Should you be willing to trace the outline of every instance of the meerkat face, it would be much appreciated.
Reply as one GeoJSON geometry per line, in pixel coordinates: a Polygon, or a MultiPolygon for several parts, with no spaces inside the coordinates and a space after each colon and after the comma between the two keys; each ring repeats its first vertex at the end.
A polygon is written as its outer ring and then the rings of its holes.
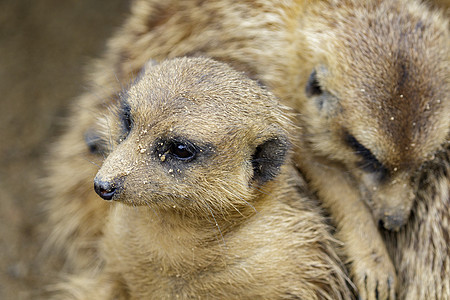
{"type": "Polygon", "coordinates": [[[326,160],[334,162],[357,180],[362,195],[371,207],[376,219],[380,220],[386,229],[396,229],[406,222],[415,197],[416,187],[414,179],[416,174],[427,161],[434,159],[435,153],[448,147],[450,120],[449,77],[449,35],[447,22],[438,23],[438,16],[430,13],[424,17],[420,7],[408,9],[400,7],[393,2],[392,7],[368,8],[363,7],[359,13],[343,14],[342,19],[337,18],[334,25],[324,24],[329,27],[314,35],[312,42],[319,58],[306,84],[305,91],[306,97],[302,117],[306,123],[304,136],[313,151],[326,160]]]}
{"type": "Polygon", "coordinates": [[[256,191],[254,185],[262,186],[276,176],[288,153],[289,144],[285,127],[289,127],[289,122],[272,96],[258,85],[225,65],[212,60],[196,58],[192,59],[177,59],[147,68],[134,85],[124,93],[109,114],[103,121],[102,139],[109,142],[111,146],[106,158],[95,179],[95,190],[103,199],[114,200],[134,206],[145,205],[162,209],[184,209],[189,206],[189,211],[201,211],[209,214],[209,210],[220,211],[239,210],[250,205],[256,191]]]}

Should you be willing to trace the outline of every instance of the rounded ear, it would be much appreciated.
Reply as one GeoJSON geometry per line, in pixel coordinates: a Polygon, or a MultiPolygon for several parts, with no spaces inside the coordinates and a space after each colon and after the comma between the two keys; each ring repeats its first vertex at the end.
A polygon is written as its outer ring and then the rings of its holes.
{"type": "Polygon", "coordinates": [[[322,94],[323,92],[322,88],[319,83],[317,77],[317,71],[315,70],[313,70],[310,75],[308,79],[307,83],[305,87],[305,92],[308,97],[318,96],[322,94]]]}
{"type": "Polygon", "coordinates": [[[261,184],[271,180],[279,174],[281,166],[284,164],[288,151],[290,147],[290,144],[287,138],[282,136],[267,140],[256,147],[254,154],[252,156],[252,164],[254,172],[253,176],[253,180],[261,184]]]}
{"type": "Polygon", "coordinates": [[[338,107],[338,99],[327,90],[320,82],[320,77],[329,74],[329,73],[325,66],[321,65],[314,69],[311,73],[305,87],[305,95],[309,98],[311,98],[318,110],[329,114],[334,112],[338,107]]]}

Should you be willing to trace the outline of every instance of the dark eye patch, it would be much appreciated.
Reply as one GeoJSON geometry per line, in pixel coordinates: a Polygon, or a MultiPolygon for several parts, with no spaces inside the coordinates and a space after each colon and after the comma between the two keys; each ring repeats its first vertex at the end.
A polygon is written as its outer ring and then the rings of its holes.
{"type": "Polygon", "coordinates": [[[194,161],[198,156],[200,152],[203,156],[211,151],[212,147],[201,147],[196,145],[196,143],[181,137],[161,139],[156,142],[155,152],[160,159],[161,157],[163,162],[169,162],[173,163],[176,162],[185,163],[194,161]]]}
{"type": "Polygon", "coordinates": [[[129,132],[130,132],[133,126],[133,121],[131,113],[131,108],[127,102],[123,101],[121,107],[121,112],[120,116],[122,123],[124,129],[126,133],[127,136],[129,132]]]}
{"type": "Polygon", "coordinates": [[[374,173],[378,173],[381,179],[387,177],[388,171],[378,159],[373,155],[371,151],[358,142],[356,138],[352,135],[346,132],[345,139],[346,143],[354,150],[356,154],[360,156],[363,160],[359,164],[360,167],[367,172],[374,173]]]}
{"type": "Polygon", "coordinates": [[[172,156],[176,159],[182,161],[190,161],[194,159],[197,153],[197,151],[194,146],[187,144],[179,142],[172,142],[169,149],[167,153],[172,156]]]}
{"type": "Polygon", "coordinates": [[[313,70],[309,78],[305,88],[305,92],[308,97],[317,96],[322,95],[323,92],[322,87],[321,87],[317,78],[317,74],[316,70],[313,70]]]}

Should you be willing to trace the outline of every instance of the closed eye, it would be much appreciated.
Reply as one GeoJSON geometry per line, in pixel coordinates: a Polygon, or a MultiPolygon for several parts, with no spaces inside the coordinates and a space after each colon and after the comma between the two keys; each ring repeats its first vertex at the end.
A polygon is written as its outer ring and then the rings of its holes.
{"type": "Polygon", "coordinates": [[[381,178],[387,177],[388,171],[383,165],[375,156],[372,152],[360,143],[358,141],[353,135],[347,133],[345,137],[346,143],[353,149],[355,153],[363,159],[359,164],[359,165],[364,171],[372,173],[378,173],[381,178]]]}

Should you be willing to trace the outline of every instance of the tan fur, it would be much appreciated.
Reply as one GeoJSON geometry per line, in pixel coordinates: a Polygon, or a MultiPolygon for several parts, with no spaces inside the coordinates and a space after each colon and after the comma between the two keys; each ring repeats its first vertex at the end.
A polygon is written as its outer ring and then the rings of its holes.
{"type": "Polygon", "coordinates": [[[304,184],[293,167],[290,155],[289,131],[292,124],[272,95],[252,81],[223,64],[209,59],[195,58],[181,58],[148,67],[135,84],[123,94],[106,117],[100,137],[103,141],[112,143],[106,159],[96,176],[96,189],[100,196],[111,190],[111,182],[115,192],[100,248],[105,265],[91,281],[78,278],[66,289],[79,291],[80,282],[86,282],[85,294],[72,296],[82,299],[115,299],[120,295],[126,299],[183,299],[200,298],[223,299],[229,298],[259,299],[346,299],[350,297],[345,276],[334,249],[335,244],[314,201],[305,196],[304,184]],[[188,147],[193,155],[192,161],[179,159],[173,142],[188,147]],[[131,129],[123,128],[124,116],[131,120],[131,129]]]}
{"type": "MultiPolygon", "coordinates": [[[[362,298],[393,297],[395,281],[395,270],[388,257],[376,227],[379,221],[388,229],[395,230],[406,223],[417,196],[427,187],[417,187],[416,174],[447,147],[450,122],[449,83],[449,38],[448,23],[438,14],[429,12],[423,7],[412,2],[375,1],[375,3],[356,4],[350,8],[346,5],[336,5],[330,18],[305,20],[305,24],[315,24],[306,30],[305,44],[311,54],[309,62],[315,64],[317,81],[323,93],[300,103],[301,121],[304,127],[303,144],[298,161],[307,172],[323,201],[329,206],[340,231],[338,236],[346,243],[350,259],[360,259],[351,265],[355,285],[359,287],[362,298]],[[369,207],[374,217],[373,222],[365,205],[369,207]]],[[[450,297],[447,289],[435,288],[449,281],[448,275],[430,277],[425,275],[436,268],[431,264],[423,262],[422,268],[412,271],[415,260],[424,253],[411,251],[413,246],[399,238],[398,244],[389,243],[390,251],[409,255],[396,261],[401,283],[398,290],[401,297],[414,289],[426,291],[422,296],[428,298],[434,295],[444,298],[450,297]]],[[[420,240],[428,240],[424,230],[416,230],[413,220],[404,231],[420,240]]],[[[427,225],[449,233],[445,214],[427,225]]],[[[445,260],[449,253],[445,251],[435,252],[431,246],[425,255],[445,260]]],[[[329,10],[326,5],[314,7],[305,15],[323,14],[329,10]]],[[[448,198],[430,195],[424,198],[430,203],[448,202],[448,198]]],[[[414,209],[414,213],[424,213],[419,218],[430,218],[427,211],[414,209]]],[[[412,293],[405,299],[412,299],[412,293]]]]}
{"type": "Polygon", "coordinates": [[[108,207],[104,202],[98,200],[98,196],[92,192],[93,188],[92,181],[101,163],[101,157],[96,154],[91,154],[85,140],[86,134],[96,131],[89,126],[98,116],[91,115],[92,109],[76,106],[78,110],[74,110],[68,125],[69,130],[59,140],[54,146],[48,164],[50,176],[46,180],[46,190],[52,198],[47,204],[48,215],[47,230],[49,231],[48,240],[43,250],[44,254],[53,253],[57,251],[63,251],[67,257],[64,270],[69,271],[75,271],[89,266],[97,260],[97,242],[100,235],[108,207]]]}
{"type": "MultiPolygon", "coordinates": [[[[350,270],[363,298],[374,299],[377,292],[382,299],[394,293],[395,271],[377,228],[378,220],[382,219],[386,227],[395,229],[407,221],[410,209],[416,210],[416,195],[427,187],[418,188],[412,177],[425,168],[429,160],[444,149],[449,127],[448,80],[449,43],[448,24],[444,17],[413,1],[285,1],[281,2],[259,1],[229,2],[224,0],[210,1],[142,1],[134,2],[131,16],[121,30],[111,41],[106,55],[97,65],[90,79],[96,84],[80,101],[82,109],[95,112],[81,112],[74,122],[80,125],[71,132],[67,142],[82,143],[82,137],[92,124],[95,115],[104,110],[102,104],[120,90],[120,82],[127,82],[150,58],[160,60],[169,57],[203,54],[229,63],[269,86],[284,103],[296,108],[301,114],[302,140],[297,161],[330,211],[338,229],[338,235],[345,245],[345,252],[351,263],[350,270]],[[361,170],[362,157],[347,142],[351,135],[385,167],[386,181],[380,182],[377,175],[361,170]],[[322,99],[305,96],[305,87],[312,69],[317,69],[317,80],[329,96],[322,99]]],[[[400,270],[401,294],[419,282],[431,287],[449,279],[444,276],[437,279],[423,275],[422,269],[431,268],[431,264],[424,264],[417,272],[403,271],[414,267],[417,252],[408,252],[409,257],[401,263],[407,266],[395,266],[400,270]]],[[[69,197],[64,197],[58,207],[71,206],[79,213],[66,217],[75,225],[81,215],[98,214],[94,221],[90,221],[89,228],[100,230],[103,211],[86,209],[69,197]]],[[[62,248],[75,249],[68,241],[73,236],[53,233],[62,248]]],[[[448,233],[448,224],[439,219],[426,225],[448,233]]],[[[398,246],[389,244],[391,252],[399,253],[410,245],[399,238],[398,246]]],[[[65,154],[54,160],[61,165],[73,154],[71,149],[61,146],[65,154]]],[[[420,197],[432,203],[446,202],[447,197],[420,197]]],[[[80,245],[93,236],[78,235],[73,244],[80,245]]],[[[405,230],[411,235],[419,235],[411,220],[405,230]]],[[[88,190],[74,180],[70,185],[88,190]]],[[[61,219],[54,228],[66,228],[61,219]]],[[[64,215],[59,210],[53,210],[53,216],[64,215]]],[[[94,165],[89,172],[92,179],[95,170],[94,165]]],[[[430,250],[427,256],[440,255],[430,250]]],[[[74,257],[75,264],[79,265],[79,257],[74,257]]],[[[444,290],[441,297],[449,297],[444,290]]]]}

